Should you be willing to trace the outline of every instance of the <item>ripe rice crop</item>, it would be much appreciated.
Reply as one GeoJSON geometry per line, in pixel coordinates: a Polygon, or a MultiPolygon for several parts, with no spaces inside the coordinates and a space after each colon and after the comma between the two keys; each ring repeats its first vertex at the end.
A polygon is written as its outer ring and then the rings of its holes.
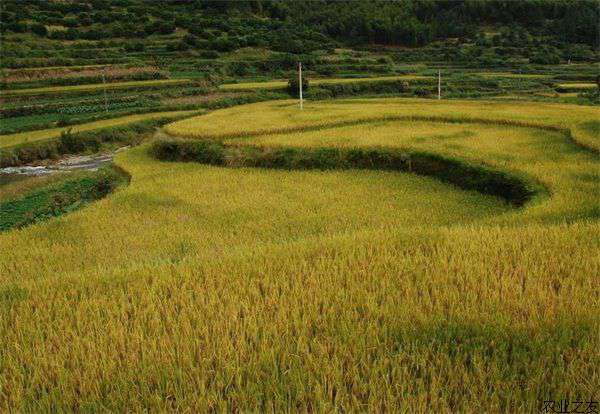
{"type": "Polygon", "coordinates": [[[271,148],[403,148],[440,154],[540,181],[549,193],[518,208],[479,192],[465,191],[427,177],[389,171],[363,170],[295,170],[213,166],[194,162],[156,161],[144,145],[120,154],[115,162],[132,176],[130,185],[83,209],[31,227],[0,234],[0,411],[160,411],[531,412],[544,400],[596,395],[600,385],[600,283],[598,185],[599,154],[579,144],[597,148],[597,108],[568,105],[390,99],[360,99],[306,104],[302,111],[291,101],[266,102],[225,109],[170,124],[165,130],[189,140],[208,139],[227,146],[271,148]]]}
{"type": "Polygon", "coordinates": [[[556,104],[521,102],[502,103],[498,102],[446,100],[424,102],[419,99],[391,99],[375,100],[349,99],[320,103],[315,106],[307,106],[302,112],[296,111],[297,103],[293,101],[263,102],[251,106],[235,107],[205,115],[200,118],[189,118],[166,126],[166,131],[177,136],[200,138],[214,138],[259,135],[269,133],[315,129],[346,122],[358,124],[366,120],[387,119],[391,118],[443,120],[457,122],[478,120],[484,122],[508,125],[534,126],[569,130],[577,142],[600,151],[600,138],[597,133],[591,132],[585,127],[599,118],[600,112],[598,108],[556,104]]]}
{"type": "Polygon", "coordinates": [[[116,82],[104,84],[100,83],[81,85],[44,87],[38,88],[4,90],[0,91],[2,97],[30,95],[60,94],[67,93],[76,93],[86,91],[95,91],[105,89],[145,88],[180,85],[190,83],[190,79],[160,79],[156,80],[139,81],[121,82],[116,82]]]}
{"type": "Polygon", "coordinates": [[[166,112],[157,112],[138,114],[119,117],[97,121],[81,124],[65,127],[54,128],[4,135],[0,135],[0,148],[11,147],[16,145],[55,138],[60,136],[63,131],[72,130],[72,132],[80,132],[109,127],[127,124],[148,119],[154,119],[166,117],[171,117],[176,118],[187,114],[191,114],[197,111],[168,111],[166,112]]]}
{"type": "MultiPolygon", "coordinates": [[[[429,80],[433,81],[433,77],[414,75],[399,75],[397,76],[369,77],[365,78],[338,78],[316,79],[311,79],[310,84],[315,86],[319,85],[369,82],[386,81],[405,80],[409,81],[414,80],[426,81],[429,80]]],[[[277,89],[286,88],[288,84],[287,80],[275,80],[277,81],[257,82],[244,82],[232,84],[224,84],[219,86],[220,89],[225,90],[237,91],[263,89],[277,89]]]]}
{"type": "Polygon", "coordinates": [[[562,89],[569,90],[580,90],[593,89],[597,87],[598,86],[594,83],[561,83],[557,85],[557,86],[562,89]]]}
{"type": "Polygon", "coordinates": [[[472,72],[471,74],[484,77],[499,78],[506,78],[541,79],[549,78],[551,75],[543,74],[523,74],[519,73],[501,72],[472,72]]]}
{"type": "MultiPolygon", "coordinates": [[[[18,70],[8,71],[2,79],[4,83],[9,84],[39,81],[49,81],[55,83],[66,82],[62,84],[65,84],[70,80],[81,80],[81,83],[87,79],[97,80],[102,80],[102,75],[107,82],[113,82],[120,79],[124,79],[146,75],[158,78],[163,78],[167,75],[161,72],[159,68],[150,66],[136,67],[101,66],[102,67],[79,68],[75,69],[67,67],[56,69],[39,70],[35,71],[27,70],[18,70]]],[[[87,83],[92,83],[88,80],[87,83]]]]}

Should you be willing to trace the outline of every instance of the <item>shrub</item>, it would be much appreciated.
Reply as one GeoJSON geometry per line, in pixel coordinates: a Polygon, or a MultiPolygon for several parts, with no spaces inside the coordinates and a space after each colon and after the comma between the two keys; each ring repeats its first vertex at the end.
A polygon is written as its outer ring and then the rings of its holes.
{"type": "Polygon", "coordinates": [[[152,131],[155,127],[173,119],[171,118],[147,120],[122,126],[112,127],[86,132],[73,133],[69,130],[62,133],[59,139],[54,139],[22,144],[12,147],[0,149],[0,168],[21,165],[41,160],[58,158],[60,155],[80,153],[88,151],[97,152],[104,144],[115,143],[130,145],[137,145],[143,138],[142,134],[152,131]]]}
{"type": "Polygon", "coordinates": [[[219,55],[216,51],[212,50],[204,50],[199,53],[199,57],[203,58],[204,59],[216,59],[220,56],[219,55]]]}
{"type": "Polygon", "coordinates": [[[126,183],[129,179],[126,173],[116,168],[104,167],[94,172],[79,173],[77,177],[64,180],[32,191],[20,198],[0,203],[0,231],[5,231],[14,228],[19,228],[52,217],[56,217],[81,207],[87,203],[104,197],[120,185],[126,183]]]}
{"type": "Polygon", "coordinates": [[[307,94],[307,96],[315,99],[326,99],[330,97],[347,96],[370,94],[387,94],[396,95],[400,93],[404,93],[409,90],[409,86],[408,82],[399,80],[387,81],[378,81],[374,80],[369,82],[344,83],[334,84],[323,84],[318,86],[318,88],[312,88],[307,94]]]}
{"type": "Polygon", "coordinates": [[[124,47],[125,51],[128,52],[139,52],[144,51],[145,47],[145,45],[141,42],[133,42],[129,43],[126,43],[124,47]]]}
{"type": "MultiPolygon", "coordinates": [[[[288,80],[288,91],[291,95],[296,97],[299,96],[299,81],[297,73],[288,80]]],[[[302,86],[303,92],[308,91],[309,89],[309,81],[308,77],[304,76],[302,78],[302,86]]]]}
{"type": "Polygon", "coordinates": [[[188,35],[184,36],[183,41],[191,46],[195,46],[197,45],[198,39],[197,37],[191,34],[186,34],[188,35]]]}
{"type": "Polygon", "coordinates": [[[560,55],[554,51],[544,50],[536,53],[529,58],[530,63],[547,65],[554,64],[560,64],[560,55]]]}
{"type": "Polygon", "coordinates": [[[421,88],[417,88],[414,92],[415,95],[421,97],[427,97],[431,95],[431,91],[427,89],[421,88]]]}
{"type": "Polygon", "coordinates": [[[334,95],[332,91],[328,89],[318,87],[316,88],[311,88],[309,92],[306,95],[306,97],[315,100],[320,100],[329,99],[334,97],[334,95]]]}
{"type": "Polygon", "coordinates": [[[59,127],[63,127],[69,125],[71,122],[68,117],[62,116],[61,117],[56,123],[56,126],[59,127]]]}
{"type": "Polygon", "coordinates": [[[334,67],[331,65],[322,65],[324,66],[319,66],[316,71],[321,75],[326,76],[330,76],[334,74],[335,72],[335,67],[334,67]]]}
{"type": "Polygon", "coordinates": [[[32,24],[30,28],[31,32],[41,37],[46,37],[48,33],[48,31],[45,25],[37,23],[33,24],[32,24]]]}
{"type": "Polygon", "coordinates": [[[18,21],[15,22],[7,23],[6,28],[8,30],[17,33],[22,33],[26,31],[27,30],[27,26],[25,23],[18,21]]]}
{"type": "Polygon", "coordinates": [[[221,142],[212,140],[160,140],[153,143],[151,154],[162,161],[192,161],[214,165],[286,169],[346,169],[350,168],[406,171],[421,175],[434,177],[444,182],[453,184],[462,188],[500,197],[517,206],[521,206],[531,199],[539,191],[543,191],[534,183],[526,182],[521,178],[500,170],[492,170],[482,166],[474,166],[457,159],[427,152],[380,148],[362,149],[279,147],[269,147],[225,145],[221,142]]]}
{"type": "Polygon", "coordinates": [[[238,43],[233,39],[225,36],[222,36],[210,41],[211,50],[212,48],[221,52],[226,52],[234,50],[238,47],[238,43]]]}

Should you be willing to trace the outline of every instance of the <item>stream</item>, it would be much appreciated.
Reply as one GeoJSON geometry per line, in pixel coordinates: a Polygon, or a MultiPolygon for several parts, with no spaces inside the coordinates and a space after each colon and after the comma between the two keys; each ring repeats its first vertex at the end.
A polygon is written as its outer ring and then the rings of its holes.
{"type": "Polygon", "coordinates": [[[54,163],[45,165],[29,165],[25,166],[0,168],[0,186],[34,177],[43,176],[60,172],[65,172],[77,170],[96,170],[102,166],[111,162],[116,154],[129,148],[130,147],[122,147],[113,152],[88,155],[78,155],[65,157],[54,163]]]}

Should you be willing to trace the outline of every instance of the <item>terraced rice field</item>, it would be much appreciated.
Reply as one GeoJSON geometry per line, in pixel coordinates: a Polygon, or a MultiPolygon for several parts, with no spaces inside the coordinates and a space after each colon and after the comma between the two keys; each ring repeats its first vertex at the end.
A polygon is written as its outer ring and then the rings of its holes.
{"type": "Polygon", "coordinates": [[[573,83],[563,83],[556,85],[560,88],[567,90],[584,90],[593,89],[597,87],[597,85],[593,83],[580,83],[582,82],[576,83],[577,82],[573,83]]]}
{"type": "Polygon", "coordinates": [[[182,85],[190,82],[190,79],[157,79],[159,80],[135,81],[119,82],[105,83],[107,84],[100,83],[80,85],[43,87],[37,88],[18,89],[4,90],[0,91],[0,94],[3,98],[15,96],[34,95],[63,94],[84,92],[87,91],[94,91],[106,89],[118,89],[141,88],[169,86],[182,85]]]}
{"type": "Polygon", "coordinates": [[[0,148],[15,146],[16,145],[55,138],[60,136],[62,132],[70,130],[74,133],[87,131],[109,127],[119,126],[145,120],[164,118],[175,118],[192,114],[199,111],[165,111],[131,115],[92,122],[70,126],[54,128],[4,135],[0,135],[0,148]]]}
{"type": "MultiPolygon", "coordinates": [[[[398,76],[389,76],[365,78],[339,78],[317,79],[311,79],[309,84],[315,85],[353,83],[383,81],[388,81],[405,80],[409,81],[414,80],[433,80],[432,77],[416,75],[400,75],[398,76]]],[[[262,89],[278,89],[287,87],[289,81],[285,80],[273,80],[275,81],[257,82],[243,82],[232,84],[224,84],[218,87],[223,90],[240,91],[262,89]]]]}
{"type": "Polygon", "coordinates": [[[202,162],[159,162],[145,145],[117,156],[117,164],[131,174],[131,185],[86,208],[45,223],[0,235],[0,304],[5,310],[0,322],[0,408],[7,411],[132,410],[473,412],[478,411],[534,412],[542,400],[593,396],[600,387],[600,260],[598,108],[548,104],[388,99],[307,103],[302,111],[291,101],[268,102],[225,109],[169,124],[164,131],[181,138],[164,142],[172,146],[200,143],[213,152],[185,158],[202,162]],[[283,158],[271,168],[251,168],[247,157],[314,149],[414,151],[437,154],[471,165],[513,175],[542,188],[525,206],[517,207],[489,195],[452,186],[427,176],[364,168],[290,169],[283,158]],[[214,160],[218,148],[227,148],[226,157],[214,160]]]}
{"type": "Polygon", "coordinates": [[[352,99],[320,104],[316,107],[299,112],[291,101],[282,101],[253,104],[253,106],[240,106],[221,111],[217,111],[198,118],[189,118],[166,126],[165,130],[172,135],[197,138],[212,138],[259,135],[269,133],[299,130],[347,122],[359,123],[366,120],[394,118],[417,119],[429,118],[459,122],[483,120],[489,122],[509,125],[513,124],[529,126],[549,126],[570,129],[579,143],[599,151],[600,140],[593,126],[598,124],[598,108],[569,105],[520,102],[501,103],[490,101],[440,101],[432,100],[425,103],[419,99],[352,99]],[[362,104],[369,104],[366,108],[362,104]]]}
{"type": "Polygon", "coordinates": [[[494,78],[509,78],[540,79],[549,78],[551,75],[541,74],[523,74],[519,73],[501,72],[476,72],[472,74],[480,76],[494,78]]]}

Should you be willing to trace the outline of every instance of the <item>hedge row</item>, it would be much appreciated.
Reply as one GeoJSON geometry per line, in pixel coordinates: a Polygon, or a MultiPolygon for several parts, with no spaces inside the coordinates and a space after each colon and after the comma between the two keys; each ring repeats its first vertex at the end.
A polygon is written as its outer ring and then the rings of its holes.
{"type": "Polygon", "coordinates": [[[544,191],[540,185],[507,172],[494,170],[484,166],[471,165],[461,160],[432,153],[405,149],[375,148],[314,148],[249,146],[227,145],[215,140],[158,140],[151,147],[151,152],[157,159],[167,161],[191,161],[220,166],[272,168],[293,170],[300,169],[360,169],[401,171],[432,177],[467,190],[474,190],[485,194],[499,197],[516,206],[522,206],[536,195],[544,191]]]}
{"type": "Polygon", "coordinates": [[[140,134],[150,132],[157,126],[173,119],[171,118],[148,120],[130,124],[125,126],[113,127],[79,133],[63,132],[58,139],[26,143],[7,148],[0,149],[0,168],[23,165],[36,161],[51,159],[58,159],[61,155],[88,152],[98,152],[105,144],[116,143],[127,145],[136,144],[141,139],[140,134]]]}
{"type": "Polygon", "coordinates": [[[71,178],[32,191],[22,197],[0,203],[0,232],[18,228],[64,214],[82,207],[92,201],[102,198],[119,186],[129,182],[129,176],[122,170],[112,166],[102,168],[94,172],[79,173],[77,178],[71,178]]]}

